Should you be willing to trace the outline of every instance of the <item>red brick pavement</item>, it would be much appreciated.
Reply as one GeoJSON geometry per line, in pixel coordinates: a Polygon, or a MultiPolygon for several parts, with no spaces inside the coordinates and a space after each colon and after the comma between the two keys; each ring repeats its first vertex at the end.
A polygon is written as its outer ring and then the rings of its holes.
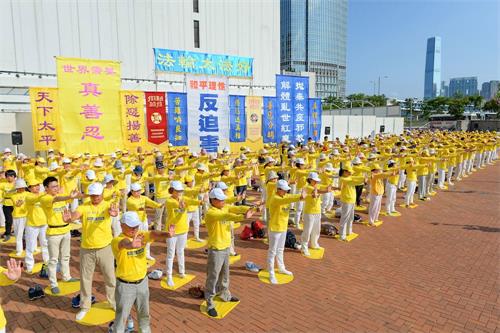
{"type": "MultiPolygon", "coordinates": [[[[288,268],[295,273],[295,280],[288,285],[272,286],[261,283],[254,273],[244,270],[244,261],[251,260],[265,267],[266,245],[258,241],[236,241],[243,258],[231,268],[231,291],[243,300],[224,320],[208,319],[199,312],[200,301],[189,297],[186,286],[176,291],[164,291],[157,281],[150,281],[152,326],[153,332],[175,331],[180,332],[229,332],[292,331],[315,332],[500,332],[499,280],[500,246],[499,202],[500,196],[500,163],[477,172],[415,209],[399,209],[404,215],[398,218],[385,217],[383,227],[373,228],[356,225],[355,230],[361,236],[349,244],[322,237],[320,243],[325,249],[325,258],[320,261],[306,259],[298,253],[286,250],[285,259],[288,268]]],[[[8,322],[8,332],[106,332],[106,327],[83,327],[73,321],[76,311],[70,307],[70,297],[49,297],[31,302],[27,298],[27,288],[35,282],[46,286],[48,281],[24,276],[16,285],[0,288],[2,303],[8,322]]],[[[201,250],[187,250],[187,270],[198,277],[189,285],[204,284],[206,257],[201,250]]],[[[164,268],[165,244],[155,244],[152,251],[158,260],[156,268],[164,268]]],[[[74,276],[78,276],[78,242],[73,240],[71,267],[74,276]]],[[[96,273],[95,294],[99,300],[104,300],[101,273],[96,273]]],[[[12,246],[2,246],[2,265],[12,246]]]]}

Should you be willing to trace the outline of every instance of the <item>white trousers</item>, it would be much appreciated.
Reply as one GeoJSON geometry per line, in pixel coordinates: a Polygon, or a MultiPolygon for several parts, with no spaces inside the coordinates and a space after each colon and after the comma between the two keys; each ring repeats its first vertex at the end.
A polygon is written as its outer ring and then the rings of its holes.
{"type": "Polygon", "coordinates": [[[405,175],[404,170],[400,170],[399,173],[399,177],[398,188],[401,189],[403,188],[406,180],[406,173],[405,175]]]}
{"type": "Polygon", "coordinates": [[[423,176],[418,176],[418,186],[419,198],[421,199],[425,198],[427,190],[427,175],[421,175],[423,176]]]}
{"type": "Polygon", "coordinates": [[[115,217],[111,217],[112,225],[111,223],[113,237],[116,237],[120,235],[122,231],[119,215],[115,217]]]}
{"type": "Polygon", "coordinates": [[[25,231],[26,247],[26,251],[25,262],[27,271],[32,271],[34,264],[34,258],[33,254],[36,249],[37,245],[37,238],[41,247],[43,262],[48,264],[49,257],[47,244],[46,233],[47,225],[43,226],[36,227],[30,226],[26,226],[25,231]]]}
{"type": "Polygon", "coordinates": [[[427,184],[426,195],[428,195],[432,192],[433,192],[434,187],[435,173],[436,172],[430,171],[429,175],[427,177],[427,184]]]}
{"type": "Polygon", "coordinates": [[[455,167],[453,166],[449,166],[448,171],[447,177],[448,179],[448,183],[450,184],[452,183],[452,179],[453,173],[455,169],[455,167]]]}
{"type": "Polygon", "coordinates": [[[0,227],[5,227],[5,217],[3,213],[3,208],[2,210],[3,205],[1,203],[0,206],[0,227]]]}
{"type": "Polygon", "coordinates": [[[26,217],[23,217],[19,218],[13,218],[14,236],[15,234],[16,240],[16,252],[19,256],[23,251],[23,241],[24,233],[26,222],[26,217]]]}
{"type": "Polygon", "coordinates": [[[194,237],[197,239],[199,239],[200,222],[199,215],[199,208],[196,208],[196,210],[191,212],[188,212],[188,223],[193,223],[194,237]]]}
{"type": "MultiPolygon", "coordinates": [[[[147,216],[144,222],[139,226],[139,230],[148,231],[149,229],[148,221],[147,220],[147,216]]],[[[151,243],[147,243],[145,247],[146,255],[147,258],[151,257],[150,248],[151,243]]]]}
{"type": "Polygon", "coordinates": [[[347,203],[341,202],[341,206],[340,229],[340,238],[344,240],[345,240],[346,236],[351,234],[352,232],[352,226],[354,218],[354,203],[347,203]]]}
{"type": "Polygon", "coordinates": [[[444,187],[444,183],[446,178],[446,171],[443,169],[438,169],[438,187],[442,188],[444,187]]]}
{"type": "Polygon", "coordinates": [[[271,274],[274,270],[274,262],[276,258],[279,269],[285,269],[284,258],[284,247],[286,239],[286,232],[269,232],[268,235],[269,244],[267,262],[268,266],[268,270],[271,274]]]}
{"type": "Polygon", "coordinates": [[[405,204],[408,205],[413,204],[415,190],[416,188],[416,181],[408,181],[407,184],[407,191],[405,197],[405,204]]]}
{"type": "Polygon", "coordinates": [[[185,262],[184,251],[187,241],[187,233],[183,233],[167,239],[167,257],[166,262],[167,268],[166,272],[168,277],[172,275],[173,267],[174,255],[177,254],[178,268],[180,274],[185,274],[185,262]]]}
{"type": "MultiPolygon", "coordinates": [[[[305,201],[301,200],[300,201],[296,203],[296,212],[294,220],[296,226],[298,226],[300,222],[304,206],[304,202],[305,201]]],[[[301,193],[302,189],[297,189],[298,193],[301,193]]]]}
{"type": "Polygon", "coordinates": [[[320,237],[321,227],[321,214],[309,214],[305,213],[304,216],[304,225],[303,230],[301,235],[302,247],[307,249],[309,241],[311,242],[311,248],[319,248],[319,244],[318,242],[320,237]]]}
{"type": "Polygon", "coordinates": [[[389,214],[396,211],[395,208],[396,199],[397,195],[397,189],[396,185],[389,183],[387,183],[386,190],[386,212],[389,214]]]}
{"type": "Polygon", "coordinates": [[[382,199],[382,195],[378,195],[370,194],[370,202],[368,211],[369,213],[369,223],[372,224],[376,222],[378,220],[381,208],[382,199]]]}
{"type": "MultiPolygon", "coordinates": [[[[295,194],[297,194],[297,186],[296,184],[292,184],[290,185],[291,189],[290,193],[295,194]]],[[[294,203],[291,203],[290,207],[291,209],[295,209],[296,207],[296,202],[292,202],[294,203]]]]}
{"type": "Polygon", "coordinates": [[[463,175],[463,164],[464,166],[463,162],[462,162],[458,164],[457,169],[457,173],[456,171],[457,177],[457,179],[461,179],[463,175]]]}
{"type": "Polygon", "coordinates": [[[321,208],[323,214],[324,213],[332,209],[333,207],[334,201],[334,197],[333,192],[329,192],[322,194],[321,208]]]}

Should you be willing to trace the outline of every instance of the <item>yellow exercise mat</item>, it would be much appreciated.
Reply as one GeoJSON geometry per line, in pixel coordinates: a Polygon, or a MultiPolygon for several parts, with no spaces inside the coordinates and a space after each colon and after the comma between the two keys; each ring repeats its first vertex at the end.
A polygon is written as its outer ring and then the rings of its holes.
{"type": "Polygon", "coordinates": [[[268,238],[264,238],[262,239],[261,239],[264,244],[269,244],[268,238]]]}
{"type": "Polygon", "coordinates": [[[82,224],[80,223],[70,223],[70,229],[73,230],[77,230],[82,228],[82,224]]]}
{"type": "Polygon", "coordinates": [[[207,317],[217,319],[221,319],[223,318],[231,312],[240,302],[225,302],[221,300],[218,296],[216,296],[213,301],[218,315],[215,317],[210,317],[207,313],[207,304],[205,300],[200,306],[200,312],[207,316],[207,317]]]}
{"type": "Polygon", "coordinates": [[[260,197],[256,196],[250,195],[252,196],[248,196],[245,198],[252,201],[255,200],[256,200],[260,197]]]}
{"type": "Polygon", "coordinates": [[[237,254],[239,255],[233,256],[230,255],[229,257],[229,261],[230,265],[235,263],[239,261],[241,259],[241,255],[237,254]]]}
{"type": "MultiPolygon", "coordinates": [[[[27,253],[23,250],[20,256],[17,255],[15,250],[12,251],[8,253],[9,257],[18,259],[22,259],[25,258],[26,254],[27,253]]],[[[36,249],[33,255],[36,255],[41,253],[40,249],[36,249]]]]}
{"type": "Polygon", "coordinates": [[[52,294],[50,285],[44,289],[44,291],[47,295],[59,297],[59,296],[63,296],[67,295],[72,294],[79,291],[80,289],[80,281],[68,282],[60,281],[62,282],[58,282],[58,286],[60,290],[60,294],[52,294]]]}
{"type": "Polygon", "coordinates": [[[42,262],[37,262],[39,263],[35,263],[31,272],[26,271],[27,274],[33,275],[37,274],[41,271],[43,264],[42,262]]]}
{"type": "Polygon", "coordinates": [[[108,302],[100,302],[92,305],[90,309],[83,319],[76,322],[82,325],[89,326],[96,326],[104,324],[113,321],[115,317],[115,311],[113,310],[108,302]]]}
{"type": "MultiPolygon", "coordinates": [[[[286,284],[292,282],[295,276],[291,275],[282,274],[280,273],[275,271],[275,275],[278,283],[276,284],[286,284]]],[[[261,270],[258,274],[258,276],[259,280],[267,284],[271,284],[269,278],[269,272],[266,270],[261,270]]]]}
{"type": "Polygon", "coordinates": [[[169,290],[175,290],[180,288],[185,285],[191,281],[195,278],[195,275],[189,274],[185,274],[185,278],[182,278],[178,275],[173,275],[173,279],[174,285],[173,287],[168,286],[167,283],[167,278],[162,279],[160,284],[162,288],[169,290]]]}
{"type": "Polygon", "coordinates": [[[0,233],[4,233],[5,231],[5,227],[0,227],[0,233]]]}
{"type": "Polygon", "coordinates": [[[302,253],[303,256],[310,259],[314,259],[318,260],[323,258],[324,252],[324,248],[321,247],[316,249],[312,248],[309,248],[309,252],[310,254],[309,256],[305,256],[303,252],[302,253]]]}
{"type": "Polygon", "coordinates": [[[400,189],[400,191],[404,192],[408,191],[407,190],[406,186],[405,188],[400,189]]]}
{"type": "Polygon", "coordinates": [[[349,235],[347,235],[345,240],[341,240],[339,235],[338,234],[333,237],[341,241],[350,242],[355,239],[360,235],[356,233],[352,233],[349,235]]]}
{"type": "Polygon", "coordinates": [[[207,240],[202,240],[202,242],[199,242],[197,241],[193,238],[189,238],[187,241],[186,248],[189,249],[196,249],[201,248],[206,246],[208,242],[207,240]]]}
{"type": "Polygon", "coordinates": [[[437,192],[433,191],[429,193],[428,194],[428,195],[433,196],[434,196],[438,193],[437,192]]]}
{"type": "Polygon", "coordinates": [[[239,222],[234,222],[233,225],[233,229],[235,230],[241,227],[241,223],[239,222]]]}
{"type": "Polygon", "coordinates": [[[358,206],[355,206],[355,211],[366,211],[367,209],[367,207],[362,205],[358,206]]]}
{"type": "MultiPolygon", "coordinates": [[[[11,281],[10,282],[8,278],[4,276],[5,277],[0,278],[0,286],[8,286],[13,284],[14,282],[11,281]]],[[[3,272],[8,270],[5,267],[1,266],[0,267],[0,274],[4,274],[3,272]]]]}
{"type": "Polygon", "coordinates": [[[335,217],[335,213],[326,213],[324,214],[325,216],[326,217],[330,219],[334,219],[335,217]]]}
{"type": "Polygon", "coordinates": [[[147,266],[148,268],[154,266],[156,262],[156,259],[151,259],[153,260],[147,259],[147,266]]]}
{"type": "Polygon", "coordinates": [[[407,207],[405,204],[400,204],[402,205],[398,205],[403,208],[408,208],[412,209],[418,207],[418,205],[416,204],[412,204],[407,207]]]}
{"type": "Polygon", "coordinates": [[[391,212],[390,216],[393,217],[399,217],[403,215],[399,212],[397,211],[396,211],[392,212],[391,212]]]}
{"type": "Polygon", "coordinates": [[[382,225],[383,223],[384,222],[380,220],[376,220],[372,226],[368,221],[366,221],[362,222],[363,225],[371,227],[378,227],[382,225]]]}
{"type": "Polygon", "coordinates": [[[8,241],[0,240],[0,243],[5,244],[15,244],[16,242],[16,237],[11,235],[9,240],[8,241]]]}

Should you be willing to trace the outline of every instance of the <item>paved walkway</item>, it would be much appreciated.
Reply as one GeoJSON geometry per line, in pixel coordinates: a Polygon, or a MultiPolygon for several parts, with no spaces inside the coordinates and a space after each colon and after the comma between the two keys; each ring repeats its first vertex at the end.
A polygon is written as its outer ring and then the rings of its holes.
{"type": "MultiPolygon", "coordinates": [[[[152,326],[153,332],[248,332],[277,331],[326,332],[500,332],[500,300],[499,296],[500,254],[500,163],[475,173],[445,192],[440,192],[429,202],[424,202],[414,209],[400,209],[404,216],[397,218],[384,218],[384,224],[379,229],[356,225],[354,230],[361,235],[350,244],[323,237],[320,242],[325,248],[325,258],[319,261],[304,258],[300,253],[288,251],[284,255],[287,267],[295,273],[295,280],[288,285],[272,286],[261,283],[255,274],[244,270],[244,261],[251,260],[265,267],[266,245],[259,241],[248,242],[238,241],[237,245],[243,258],[231,268],[231,291],[243,301],[223,320],[210,319],[199,313],[200,301],[189,297],[186,286],[174,292],[163,290],[157,281],[150,281],[152,326]]],[[[74,318],[76,311],[70,307],[70,297],[49,297],[31,302],[27,298],[27,288],[35,282],[46,286],[48,281],[24,276],[15,286],[0,288],[0,294],[5,314],[8,319],[8,332],[106,332],[106,327],[84,327],[75,323],[74,318]]],[[[201,250],[188,250],[186,268],[197,276],[190,285],[199,284],[204,285],[206,257],[201,250]]],[[[71,265],[74,276],[78,276],[78,241],[73,241],[71,265]]],[[[159,243],[152,248],[158,260],[157,268],[163,268],[165,245],[159,243]]],[[[103,284],[94,283],[98,300],[103,300],[103,284]]],[[[12,247],[2,246],[1,264],[5,265],[6,254],[12,247]]],[[[103,281],[99,272],[95,280],[103,281]]]]}

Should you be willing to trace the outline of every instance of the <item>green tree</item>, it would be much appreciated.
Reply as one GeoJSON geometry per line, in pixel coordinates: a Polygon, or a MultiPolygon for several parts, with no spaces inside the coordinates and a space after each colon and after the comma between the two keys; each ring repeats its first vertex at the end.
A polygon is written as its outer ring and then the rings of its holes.
{"type": "MultiPolygon", "coordinates": [[[[483,110],[486,111],[496,112],[497,116],[497,118],[500,118],[500,95],[499,97],[492,99],[486,102],[483,106],[483,110]]],[[[498,93],[497,96],[499,95],[498,93]]]]}
{"type": "Polygon", "coordinates": [[[449,113],[454,116],[456,117],[460,117],[464,114],[465,106],[470,103],[469,102],[468,98],[462,98],[464,97],[460,98],[453,98],[449,100],[448,109],[449,113]]]}

